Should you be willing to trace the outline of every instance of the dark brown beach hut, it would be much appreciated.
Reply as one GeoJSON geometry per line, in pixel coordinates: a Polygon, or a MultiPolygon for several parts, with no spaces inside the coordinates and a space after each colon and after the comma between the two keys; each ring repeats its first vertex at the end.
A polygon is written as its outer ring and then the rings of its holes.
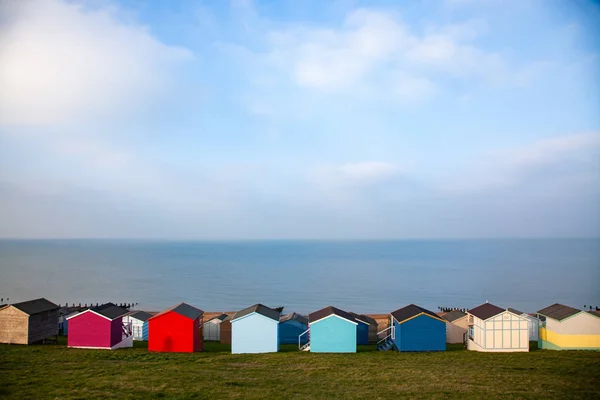
{"type": "Polygon", "coordinates": [[[0,343],[17,344],[30,344],[42,341],[48,338],[58,335],[59,306],[43,298],[3,306],[0,310],[0,343]]]}
{"type": "Polygon", "coordinates": [[[231,322],[231,316],[228,316],[226,319],[221,322],[220,327],[220,343],[223,344],[231,344],[232,329],[231,322]]]}

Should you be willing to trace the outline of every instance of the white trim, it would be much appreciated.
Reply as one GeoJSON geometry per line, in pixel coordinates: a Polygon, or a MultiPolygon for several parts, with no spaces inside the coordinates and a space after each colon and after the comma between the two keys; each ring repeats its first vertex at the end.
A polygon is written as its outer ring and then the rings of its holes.
{"type": "Polygon", "coordinates": [[[355,325],[358,325],[358,323],[354,321],[349,320],[338,315],[334,314],[331,314],[327,316],[315,321],[311,322],[309,322],[309,326],[316,323],[328,318],[332,317],[336,317],[343,320],[347,321],[355,325]]]}
{"type": "Polygon", "coordinates": [[[272,321],[278,324],[279,324],[279,320],[277,320],[273,319],[255,311],[253,312],[248,314],[237,318],[235,319],[231,319],[231,323],[244,319],[247,317],[257,314],[265,319],[272,321]]]}
{"type": "MultiPolygon", "coordinates": [[[[83,314],[87,312],[91,312],[97,315],[110,321],[112,321],[115,319],[111,319],[90,309],[88,309],[71,316],[67,317],[67,321],[68,320],[72,318],[83,314]]],[[[117,318],[125,316],[125,315],[117,317],[117,318]]]]}
{"type": "Polygon", "coordinates": [[[370,323],[369,323],[358,318],[355,318],[356,320],[361,322],[369,326],[370,326],[370,323]]]}

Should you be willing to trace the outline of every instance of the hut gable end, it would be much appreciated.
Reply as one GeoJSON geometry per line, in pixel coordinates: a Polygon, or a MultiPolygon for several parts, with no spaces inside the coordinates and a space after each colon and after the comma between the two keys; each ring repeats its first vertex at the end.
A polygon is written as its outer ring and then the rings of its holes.
{"type": "Polygon", "coordinates": [[[0,343],[15,344],[28,344],[28,315],[22,311],[12,306],[8,306],[0,310],[0,343]]]}

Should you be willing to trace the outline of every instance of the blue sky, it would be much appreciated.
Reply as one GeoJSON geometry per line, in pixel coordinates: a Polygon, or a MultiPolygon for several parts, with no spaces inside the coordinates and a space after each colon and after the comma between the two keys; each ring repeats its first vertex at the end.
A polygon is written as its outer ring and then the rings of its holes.
{"type": "Polygon", "coordinates": [[[600,229],[600,7],[596,2],[519,0],[362,1],[104,1],[13,1],[0,4],[0,237],[223,239],[300,238],[329,239],[536,237],[599,236],[600,229]]]}

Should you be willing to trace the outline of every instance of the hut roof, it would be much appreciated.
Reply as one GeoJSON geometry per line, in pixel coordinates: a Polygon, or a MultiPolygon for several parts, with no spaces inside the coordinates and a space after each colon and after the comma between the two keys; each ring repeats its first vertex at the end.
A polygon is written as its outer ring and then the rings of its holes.
{"type": "Polygon", "coordinates": [[[410,304],[391,313],[392,316],[399,322],[401,322],[418,315],[422,313],[439,320],[441,320],[441,317],[435,313],[414,304],[410,304]]]}
{"type": "Polygon", "coordinates": [[[452,322],[461,318],[465,317],[467,314],[459,310],[453,310],[443,315],[443,318],[450,322],[452,322]]]}
{"type": "Polygon", "coordinates": [[[554,319],[560,321],[581,312],[581,310],[568,306],[556,303],[539,311],[538,310],[538,314],[545,316],[545,317],[554,319]]]}
{"type": "Polygon", "coordinates": [[[219,320],[221,322],[225,321],[228,317],[228,315],[223,313],[221,314],[209,319],[207,322],[209,322],[215,320],[219,320]]]}
{"type": "Polygon", "coordinates": [[[107,303],[102,305],[95,307],[90,308],[90,310],[107,318],[113,320],[124,315],[128,313],[127,309],[117,306],[112,303],[107,303]]]}
{"type": "Polygon", "coordinates": [[[32,315],[52,310],[59,309],[60,307],[44,298],[40,298],[38,299],[12,304],[12,306],[29,315],[32,315]]]}
{"type": "Polygon", "coordinates": [[[600,318],[600,310],[590,310],[592,311],[587,311],[588,313],[592,315],[600,318]]]}
{"type": "Polygon", "coordinates": [[[357,324],[355,317],[351,314],[347,312],[332,306],[329,306],[317,311],[316,311],[308,315],[309,322],[314,322],[324,318],[331,315],[335,315],[342,318],[347,320],[355,324],[357,324]]]}
{"type": "Polygon", "coordinates": [[[158,317],[171,311],[188,318],[194,320],[200,316],[204,314],[204,311],[190,305],[186,303],[182,302],[152,316],[148,319],[152,319],[158,317]]]}
{"type": "Polygon", "coordinates": [[[471,314],[482,320],[486,320],[507,310],[500,307],[494,305],[490,303],[485,303],[468,311],[471,314]]]}
{"type": "Polygon", "coordinates": [[[377,325],[377,320],[365,314],[359,314],[361,320],[366,322],[370,325],[377,325]]]}
{"type": "Polygon", "coordinates": [[[295,312],[280,317],[280,323],[286,322],[287,321],[294,320],[299,322],[304,325],[308,325],[308,318],[295,312]]]}
{"type": "Polygon", "coordinates": [[[521,315],[526,314],[516,309],[509,307],[507,310],[514,314],[519,315],[521,315]]]}
{"type": "Polygon", "coordinates": [[[274,320],[279,321],[281,312],[261,304],[256,304],[254,305],[239,311],[233,316],[232,321],[253,313],[257,313],[266,317],[274,320]]]}
{"type": "Polygon", "coordinates": [[[129,317],[145,322],[147,320],[152,317],[152,314],[149,313],[144,311],[135,311],[131,313],[130,312],[129,317]]]}
{"type": "Polygon", "coordinates": [[[370,325],[371,323],[366,316],[352,312],[349,312],[349,314],[351,314],[357,322],[361,322],[365,324],[370,325]]]}

